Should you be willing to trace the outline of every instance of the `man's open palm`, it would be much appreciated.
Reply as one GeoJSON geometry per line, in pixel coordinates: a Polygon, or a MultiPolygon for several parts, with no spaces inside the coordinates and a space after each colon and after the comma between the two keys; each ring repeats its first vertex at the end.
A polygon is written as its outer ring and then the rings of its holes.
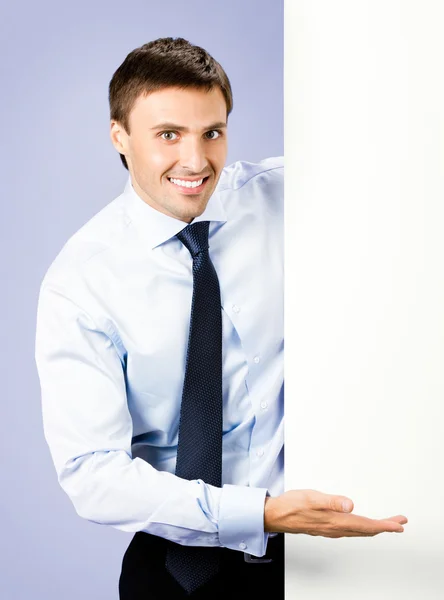
{"type": "Polygon", "coordinates": [[[372,519],[362,516],[352,514],[353,502],[345,496],[330,495],[314,490],[290,490],[277,497],[266,497],[265,514],[265,531],[291,533],[302,533],[310,535],[334,538],[360,536],[360,537],[373,536],[385,532],[404,532],[403,525],[409,521],[404,515],[398,515],[384,519],[372,519]]]}

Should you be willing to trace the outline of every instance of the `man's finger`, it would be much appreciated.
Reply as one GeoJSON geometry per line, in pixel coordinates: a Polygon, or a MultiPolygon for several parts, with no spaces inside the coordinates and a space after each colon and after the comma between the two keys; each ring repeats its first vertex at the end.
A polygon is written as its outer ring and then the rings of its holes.
{"type": "Polygon", "coordinates": [[[404,530],[403,526],[395,520],[384,519],[378,520],[372,519],[365,517],[351,514],[349,515],[344,515],[341,519],[341,525],[345,531],[346,530],[356,533],[375,535],[379,533],[388,532],[403,532],[404,530]]]}
{"type": "Polygon", "coordinates": [[[401,523],[400,523],[395,520],[391,520],[388,519],[384,520],[380,520],[381,527],[384,527],[383,531],[392,532],[403,532],[404,528],[401,523]]]}
{"type": "Polygon", "coordinates": [[[397,515],[386,519],[388,520],[395,521],[399,523],[404,524],[408,523],[408,518],[403,515],[397,515]]]}

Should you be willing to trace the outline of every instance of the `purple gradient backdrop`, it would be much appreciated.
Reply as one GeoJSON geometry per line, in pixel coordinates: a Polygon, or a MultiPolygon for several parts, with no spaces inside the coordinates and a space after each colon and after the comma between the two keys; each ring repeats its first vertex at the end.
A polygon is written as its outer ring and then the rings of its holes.
{"type": "Polygon", "coordinates": [[[1,161],[3,193],[1,228],[1,312],[3,316],[2,378],[4,391],[0,435],[3,464],[0,472],[2,533],[0,597],[9,600],[117,600],[121,558],[133,535],[91,523],[77,516],[71,502],[59,486],[43,433],[39,385],[34,359],[35,320],[39,286],[44,273],[69,236],[122,190],[127,176],[109,140],[107,86],[115,69],[132,49],[154,38],[178,35],[206,48],[225,67],[233,87],[235,108],[229,119],[229,152],[227,164],[239,159],[252,161],[283,153],[283,0],[227,0],[219,3],[202,0],[122,3],[114,1],[65,3],[46,0],[36,3],[28,2],[3,3],[0,13],[0,58],[2,134],[1,161]]]}

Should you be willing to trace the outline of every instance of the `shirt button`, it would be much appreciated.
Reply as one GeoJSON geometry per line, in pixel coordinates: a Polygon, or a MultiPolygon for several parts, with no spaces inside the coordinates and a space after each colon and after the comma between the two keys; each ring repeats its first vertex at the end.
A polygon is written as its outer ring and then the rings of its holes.
{"type": "Polygon", "coordinates": [[[264,455],[264,451],[263,448],[259,448],[261,449],[258,449],[256,453],[258,457],[262,457],[264,455]]]}
{"type": "Polygon", "coordinates": [[[239,548],[243,550],[245,550],[247,548],[247,544],[245,542],[241,542],[239,545],[239,548]]]}
{"type": "Polygon", "coordinates": [[[262,401],[260,405],[262,409],[266,409],[268,405],[269,404],[265,401],[262,401]]]}
{"type": "Polygon", "coordinates": [[[240,312],[240,308],[235,304],[232,306],[232,310],[236,313],[239,313],[240,312]]]}
{"type": "Polygon", "coordinates": [[[253,360],[254,362],[254,363],[258,364],[260,362],[260,358],[259,356],[255,356],[253,360]]]}

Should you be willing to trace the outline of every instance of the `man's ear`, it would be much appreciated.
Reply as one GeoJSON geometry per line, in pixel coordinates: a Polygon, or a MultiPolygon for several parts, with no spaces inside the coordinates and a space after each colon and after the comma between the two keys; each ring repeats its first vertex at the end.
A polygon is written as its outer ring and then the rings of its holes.
{"type": "Polygon", "coordinates": [[[128,134],[123,126],[117,121],[111,119],[110,126],[110,136],[112,143],[117,151],[121,154],[126,155],[128,152],[128,134]]]}

